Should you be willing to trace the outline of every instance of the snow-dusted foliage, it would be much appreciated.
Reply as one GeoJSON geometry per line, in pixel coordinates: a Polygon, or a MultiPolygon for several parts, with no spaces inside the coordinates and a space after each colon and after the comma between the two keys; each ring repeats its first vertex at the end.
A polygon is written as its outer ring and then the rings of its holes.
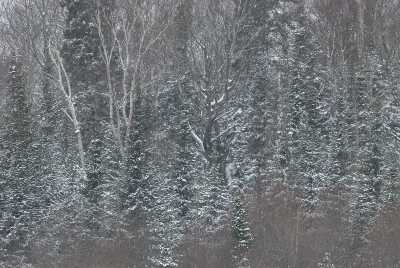
{"type": "Polygon", "coordinates": [[[399,217],[400,131],[399,58],[400,0],[200,0],[167,0],[153,1],[119,0],[15,0],[1,3],[0,13],[0,267],[13,267],[399,267],[399,217]]]}

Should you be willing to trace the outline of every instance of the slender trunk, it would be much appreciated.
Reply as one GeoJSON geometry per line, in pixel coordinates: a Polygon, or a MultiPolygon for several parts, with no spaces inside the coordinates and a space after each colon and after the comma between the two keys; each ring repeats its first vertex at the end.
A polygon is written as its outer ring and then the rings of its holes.
{"type": "Polygon", "coordinates": [[[80,123],[77,118],[77,114],[72,98],[72,90],[70,82],[69,77],[64,67],[62,59],[57,51],[57,59],[54,58],[49,48],[49,54],[57,70],[58,80],[58,84],[59,88],[68,104],[68,112],[63,109],[63,111],[73,124],[77,138],[80,160],[82,175],[82,184],[86,179],[85,155],[83,147],[82,138],[80,128],[80,123]]]}

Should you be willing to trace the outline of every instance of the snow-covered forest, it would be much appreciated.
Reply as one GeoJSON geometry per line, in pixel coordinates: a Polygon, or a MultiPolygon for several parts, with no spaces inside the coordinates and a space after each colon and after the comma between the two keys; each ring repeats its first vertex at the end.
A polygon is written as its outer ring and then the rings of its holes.
{"type": "Polygon", "coordinates": [[[400,206],[399,202],[400,156],[400,0],[17,0],[0,0],[0,267],[215,267],[400,267],[400,206]]]}

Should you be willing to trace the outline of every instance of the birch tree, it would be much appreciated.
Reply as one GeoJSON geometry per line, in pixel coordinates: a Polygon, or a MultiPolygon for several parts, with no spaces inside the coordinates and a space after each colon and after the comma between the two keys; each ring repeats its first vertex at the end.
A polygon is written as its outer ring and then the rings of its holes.
{"type": "Polygon", "coordinates": [[[129,0],[120,0],[115,3],[113,11],[107,15],[106,9],[101,6],[100,2],[97,2],[96,9],[96,23],[100,40],[101,58],[106,69],[107,83],[107,92],[109,112],[109,121],[113,134],[118,145],[121,156],[125,156],[128,141],[133,124],[135,100],[142,97],[141,96],[162,72],[162,67],[156,61],[152,61],[159,54],[151,55],[155,52],[155,48],[163,37],[170,24],[170,20],[162,21],[163,12],[167,12],[172,7],[167,5],[167,1],[155,4],[150,2],[129,0]]]}
{"type": "Polygon", "coordinates": [[[57,50],[55,58],[51,51],[49,54],[56,69],[56,73],[55,82],[58,87],[63,98],[66,103],[67,107],[66,109],[62,108],[62,112],[66,115],[73,125],[75,135],[77,140],[80,163],[80,167],[82,172],[82,183],[84,183],[86,179],[85,154],[83,146],[82,137],[80,129],[81,128],[80,123],[78,120],[77,113],[74,102],[70,80],[69,76],[65,69],[64,64],[59,52],[57,50]]]}

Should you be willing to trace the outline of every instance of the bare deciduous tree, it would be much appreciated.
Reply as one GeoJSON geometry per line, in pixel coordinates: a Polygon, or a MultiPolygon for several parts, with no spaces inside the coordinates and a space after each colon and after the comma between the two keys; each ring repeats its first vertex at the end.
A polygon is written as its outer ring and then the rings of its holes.
{"type": "Polygon", "coordinates": [[[148,61],[151,52],[159,41],[164,37],[165,33],[169,26],[170,21],[166,21],[166,24],[159,26],[160,19],[165,11],[164,8],[172,8],[166,4],[169,1],[155,3],[144,1],[117,0],[112,12],[106,15],[106,10],[97,1],[96,12],[96,22],[98,29],[101,42],[101,55],[107,71],[107,83],[109,103],[109,111],[110,123],[114,137],[118,143],[120,154],[124,157],[126,148],[126,142],[130,134],[133,117],[134,100],[140,96],[142,90],[146,90],[148,86],[154,82],[155,76],[162,71],[162,66],[153,61],[150,67],[148,61]],[[121,72],[117,79],[115,76],[116,72],[121,72]]]}
{"type": "Polygon", "coordinates": [[[72,90],[69,76],[65,69],[62,58],[61,58],[59,53],[57,50],[55,59],[51,52],[48,52],[56,69],[56,73],[57,77],[55,79],[57,86],[60,90],[64,99],[66,102],[68,107],[67,110],[63,109],[64,114],[69,118],[73,125],[75,130],[74,133],[76,134],[77,138],[79,152],[80,162],[82,174],[82,183],[86,180],[85,155],[84,149],[83,148],[82,137],[80,129],[80,124],[75,106],[73,99],[72,90]]]}

